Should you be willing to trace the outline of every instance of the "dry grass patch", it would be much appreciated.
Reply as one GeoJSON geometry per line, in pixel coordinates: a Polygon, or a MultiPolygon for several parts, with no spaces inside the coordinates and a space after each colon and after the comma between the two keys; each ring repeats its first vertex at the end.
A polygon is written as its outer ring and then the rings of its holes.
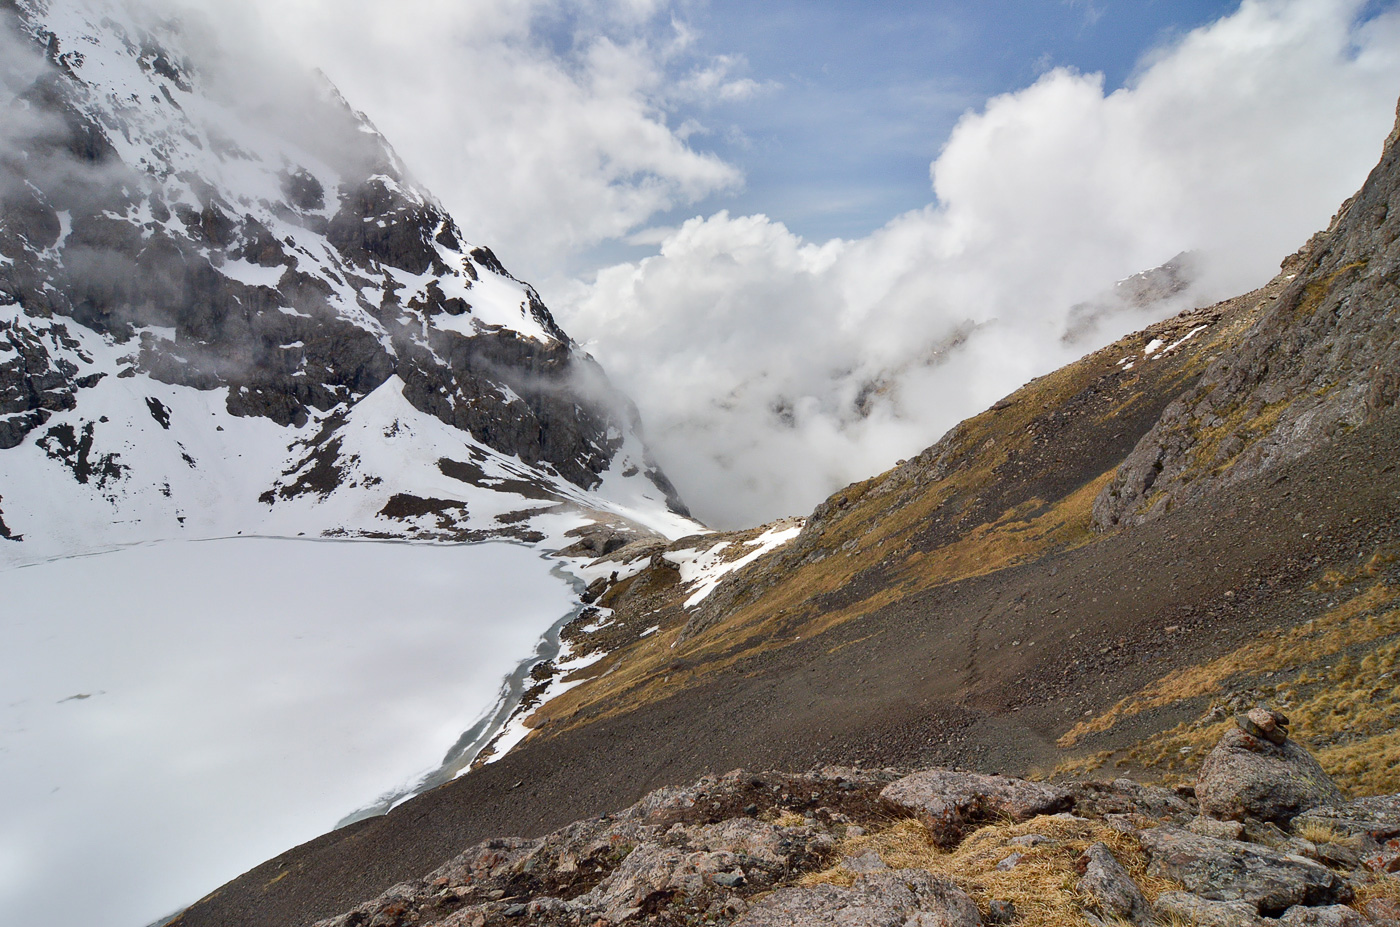
{"type": "Polygon", "coordinates": [[[1333,568],[1325,571],[1322,578],[1313,584],[1311,588],[1319,592],[1334,592],[1363,579],[1375,579],[1390,565],[1400,559],[1400,545],[1382,545],[1365,561],[1349,569],[1341,570],[1333,568]]]}
{"type": "Polygon", "coordinates": [[[1105,732],[1127,717],[1192,698],[1218,694],[1232,677],[1256,676],[1261,667],[1273,672],[1293,670],[1340,653],[1351,647],[1400,634],[1400,609],[1382,613],[1377,611],[1400,596],[1400,590],[1378,581],[1361,593],[1315,619],[1289,631],[1268,631],[1231,653],[1206,664],[1174,672],[1121,701],[1106,713],[1076,725],[1057,741],[1062,748],[1070,748],[1088,735],[1105,732]]]}
{"type": "MultiPolygon", "coordinates": [[[[1018,912],[1017,924],[1026,927],[1086,927],[1089,923],[1083,911],[1087,899],[1077,889],[1076,862],[1089,845],[1105,842],[1152,902],[1163,892],[1181,889],[1176,882],[1147,875],[1148,858],[1136,839],[1097,822],[1044,816],[1019,824],[990,825],[977,830],[953,851],[943,851],[933,841],[925,825],[909,818],[876,833],[844,840],[837,851],[844,857],[858,857],[873,851],[892,869],[921,869],[951,880],[971,896],[985,915],[992,900],[1011,901],[1018,912]],[[1023,846],[1012,842],[1016,837],[1043,836],[1049,841],[1036,846],[1023,846]],[[1001,872],[996,867],[1015,853],[1022,855],[1013,868],[1001,872]]],[[[802,884],[852,885],[857,875],[841,863],[827,870],[807,876],[802,884]]]]}
{"type": "MultiPolygon", "coordinates": [[[[1400,608],[1353,618],[1345,624],[1331,626],[1334,633],[1327,644],[1299,654],[1299,661],[1320,650],[1331,658],[1305,668],[1289,680],[1272,684],[1255,678],[1260,695],[1288,712],[1295,736],[1314,753],[1322,765],[1344,790],[1356,795],[1385,794],[1400,791],[1400,608]],[[1341,642],[1360,640],[1371,647],[1359,660],[1339,650],[1341,642]],[[1375,639],[1383,631],[1390,636],[1375,639]]],[[[1126,751],[1119,765],[1131,764],[1152,773],[1169,785],[1193,777],[1202,759],[1233,722],[1215,705],[1200,717],[1153,736],[1126,751]]],[[[1113,754],[1100,753],[1065,764],[1081,774],[1106,763],[1113,754]]]]}
{"type": "Polygon", "coordinates": [[[1376,899],[1387,899],[1400,902],[1400,879],[1391,878],[1386,876],[1374,875],[1370,879],[1357,885],[1356,890],[1356,896],[1353,906],[1359,908],[1367,902],[1376,899]]]}
{"type": "Polygon", "coordinates": [[[1400,791],[1400,731],[1392,731],[1387,734],[1368,737],[1354,743],[1318,750],[1318,760],[1335,779],[1351,792],[1358,795],[1392,794],[1400,791]]]}
{"type": "Polygon", "coordinates": [[[1293,827],[1293,834],[1315,844],[1348,844],[1351,839],[1326,822],[1308,820],[1293,827]]]}
{"type": "Polygon", "coordinates": [[[789,810],[785,810],[774,815],[771,822],[776,826],[784,828],[793,828],[800,827],[806,824],[806,819],[802,814],[789,810]]]}

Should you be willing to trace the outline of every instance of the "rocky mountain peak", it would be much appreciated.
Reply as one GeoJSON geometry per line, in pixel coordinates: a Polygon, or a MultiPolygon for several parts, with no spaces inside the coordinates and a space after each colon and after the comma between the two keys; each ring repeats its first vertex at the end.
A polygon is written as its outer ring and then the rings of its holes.
{"type": "MultiPolygon", "coordinates": [[[[33,466],[63,465],[82,486],[99,486],[116,509],[150,490],[179,502],[169,475],[138,460],[149,449],[131,433],[131,421],[154,422],[187,446],[194,431],[218,444],[232,419],[271,422],[264,481],[260,495],[272,508],[313,488],[319,499],[344,486],[357,463],[342,455],[345,427],[367,396],[392,390],[407,411],[434,421],[484,455],[515,461],[555,495],[598,490],[670,520],[686,510],[642,446],[636,409],[557,324],[535,290],[511,275],[488,247],[471,244],[440,202],[414,182],[386,139],[325,80],[271,65],[271,77],[238,61],[193,22],[160,20],[102,0],[6,0],[0,7],[6,63],[4,90],[12,121],[0,153],[0,450],[40,449],[33,466]],[[175,397],[200,397],[198,420],[175,397]],[[319,466],[321,474],[310,484],[298,477],[319,466]]],[[[25,506],[13,477],[1,492],[15,533],[36,534],[17,511],[25,506]]],[[[228,440],[227,454],[178,454],[198,461],[247,453],[228,440]]],[[[463,462],[462,450],[424,461],[441,478],[440,458],[463,462]]],[[[182,516],[166,505],[167,527],[182,516]]]]}

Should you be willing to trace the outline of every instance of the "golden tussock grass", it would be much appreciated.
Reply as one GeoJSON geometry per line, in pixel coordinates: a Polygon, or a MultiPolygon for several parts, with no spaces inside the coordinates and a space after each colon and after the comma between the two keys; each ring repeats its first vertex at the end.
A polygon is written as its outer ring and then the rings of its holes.
{"type": "Polygon", "coordinates": [[[1400,902],[1400,879],[1383,876],[1377,876],[1367,881],[1361,882],[1356,889],[1356,896],[1353,906],[1359,908],[1367,902],[1376,899],[1387,899],[1400,902]]]}
{"type": "Polygon", "coordinates": [[[1310,820],[1294,826],[1293,834],[1315,844],[1345,844],[1349,842],[1349,838],[1330,825],[1324,822],[1310,820]]]}
{"type": "MultiPolygon", "coordinates": [[[[1400,608],[1372,615],[1353,615],[1349,622],[1332,626],[1334,632],[1325,644],[1299,654],[1298,662],[1319,652],[1330,659],[1305,668],[1290,679],[1275,683],[1256,680],[1260,695],[1282,708],[1291,718],[1293,735],[1313,752],[1321,764],[1345,791],[1358,795],[1400,792],[1400,608]],[[1340,642],[1366,642],[1370,649],[1359,660],[1341,651],[1340,642]],[[1389,637],[1377,639],[1379,633],[1388,631],[1389,637]]],[[[1156,735],[1127,750],[1121,762],[1130,763],[1170,783],[1193,776],[1203,758],[1233,721],[1212,710],[1193,720],[1156,735]]],[[[1112,754],[1101,753],[1075,761],[1079,772],[1104,764],[1112,754]]]]}
{"type": "MultiPolygon", "coordinates": [[[[990,825],[977,830],[952,851],[941,850],[932,840],[926,827],[918,820],[902,819],[883,831],[844,840],[838,849],[842,857],[858,857],[873,851],[892,869],[920,869],[947,878],[969,894],[985,915],[992,900],[1012,901],[1018,914],[1017,923],[1026,927],[1085,927],[1089,922],[1083,913],[1087,898],[1077,890],[1076,862],[1088,846],[1099,841],[1107,845],[1152,902],[1164,891],[1180,889],[1178,883],[1147,875],[1147,857],[1136,840],[1098,822],[1042,816],[1020,824],[990,825]],[[1050,839],[1034,848],[1013,844],[1012,839],[1034,834],[1050,839]],[[1014,868],[999,872],[996,867],[1014,853],[1022,854],[1014,868]]],[[[857,875],[840,863],[825,871],[807,876],[802,884],[852,885],[857,875]]]]}
{"type": "Polygon", "coordinates": [[[1331,747],[1318,751],[1319,762],[1340,783],[1345,783],[1353,794],[1363,795],[1400,793],[1400,731],[1393,731],[1388,734],[1372,736],[1344,746],[1331,747]]]}
{"type": "Polygon", "coordinates": [[[1321,578],[1310,587],[1315,591],[1322,592],[1334,592],[1363,579],[1374,579],[1387,567],[1400,559],[1400,545],[1393,544],[1380,546],[1372,555],[1360,564],[1341,570],[1333,568],[1326,570],[1321,578]]]}
{"type": "Polygon", "coordinates": [[[805,816],[790,810],[785,810],[773,817],[772,823],[778,827],[789,828],[802,827],[806,822],[805,816]]]}
{"type": "Polygon", "coordinates": [[[1132,715],[1185,700],[1219,693],[1233,677],[1257,675],[1262,667],[1274,673],[1296,669],[1354,646],[1400,634],[1400,610],[1376,614],[1376,610],[1395,600],[1400,593],[1395,588],[1378,581],[1356,596],[1310,622],[1287,631],[1269,631],[1230,653],[1204,665],[1176,671],[1117,703],[1106,713],[1076,725],[1057,741],[1062,748],[1072,747],[1088,735],[1105,732],[1132,715]]]}

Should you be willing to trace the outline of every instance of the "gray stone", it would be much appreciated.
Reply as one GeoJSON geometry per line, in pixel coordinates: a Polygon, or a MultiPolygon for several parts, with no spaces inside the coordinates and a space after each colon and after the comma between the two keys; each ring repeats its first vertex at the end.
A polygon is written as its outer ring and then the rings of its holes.
{"type": "Polygon", "coordinates": [[[995,870],[1004,872],[1014,869],[1021,861],[1024,858],[1024,854],[1020,852],[1013,852],[995,865],[995,870]]]}
{"type": "Polygon", "coordinates": [[[1218,819],[1241,820],[1251,818],[1285,824],[1304,811],[1322,806],[1341,804],[1344,799],[1336,785],[1307,750],[1291,739],[1281,745],[1252,736],[1237,728],[1228,729],[1214,750],[1208,755],[1200,770],[1196,790],[1202,813],[1218,819]]]}
{"type": "Polygon", "coordinates": [[[1058,842],[1052,838],[1039,834],[1029,834],[1012,838],[1007,842],[1011,845],[1026,847],[1034,847],[1044,845],[1053,846],[1058,845],[1058,842]]]}
{"type": "Polygon", "coordinates": [[[1323,866],[1301,857],[1287,855],[1246,843],[1212,839],[1168,825],[1141,833],[1142,844],[1152,858],[1150,873],[1179,880],[1191,891],[1207,899],[1223,901],[1243,901],[1255,906],[1259,913],[1273,917],[1296,904],[1320,905],[1349,902],[1353,896],[1352,887],[1342,877],[1323,866]]]}
{"type": "Polygon", "coordinates": [[[1237,821],[1221,821],[1204,816],[1200,816],[1187,823],[1186,829],[1203,836],[1226,840],[1240,840],[1244,833],[1244,825],[1237,821]]]}
{"type": "Polygon", "coordinates": [[[1400,794],[1363,798],[1333,806],[1310,809],[1297,817],[1294,822],[1295,829],[1301,825],[1312,824],[1327,826],[1344,836],[1365,836],[1381,841],[1400,835],[1400,794]]]}
{"type": "Polygon", "coordinates": [[[733,852],[687,852],[681,848],[654,843],[645,843],[628,855],[615,872],[590,892],[575,900],[576,904],[598,911],[609,921],[619,923],[637,914],[647,903],[681,894],[694,898],[704,894],[719,873],[732,872],[739,868],[739,859],[733,852]]]}
{"type": "Polygon", "coordinates": [[[888,870],[889,866],[884,862],[875,850],[868,850],[859,856],[848,856],[843,859],[843,866],[850,871],[856,873],[873,873],[888,870]]]}
{"type": "Polygon", "coordinates": [[[1271,822],[1252,819],[1246,819],[1243,823],[1243,841],[1258,844],[1287,852],[1294,852],[1286,848],[1292,838],[1288,832],[1271,822]]]}
{"type": "Polygon", "coordinates": [[[936,842],[944,846],[952,846],[977,824],[996,818],[1006,818],[1023,821],[1035,816],[1065,811],[1074,803],[1070,792],[1060,788],[1003,776],[940,770],[930,770],[905,777],[887,786],[881,793],[881,798],[897,812],[914,816],[928,826],[936,842]]]}
{"type": "Polygon", "coordinates": [[[1183,821],[1196,813],[1189,802],[1176,791],[1156,786],[1144,785],[1127,778],[1120,778],[1109,782],[1081,782],[1068,786],[1074,794],[1076,812],[1106,820],[1121,819],[1125,816],[1146,816],[1159,821],[1170,819],[1174,822],[1183,821]]]}
{"type": "Polygon", "coordinates": [[[1288,738],[1288,719],[1280,713],[1263,707],[1257,707],[1238,717],[1236,721],[1241,730],[1257,738],[1265,739],[1276,745],[1282,746],[1288,738]]]}
{"type": "Polygon", "coordinates": [[[950,882],[919,870],[902,870],[861,876],[849,889],[828,884],[781,889],[756,904],[736,922],[735,927],[981,927],[982,919],[972,899],[950,882]]]}
{"type": "Polygon", "coordinates": [[[1370,922],[1375,927],[1400,927],[1400,899],[1380,897],[1371,899],[1359,905],[1361,912],[1370,922]]]}
{"type": "Polygon", "coordinates": [[[1347,844],[1323,842],[1315,845],[1315,853],[1309,856],[1332,868],[1347,871],[1358,869],[1362,863],[1362,854],[1358,848],[1347,844]]]}
{"type": "Polygon", "coordinates": [[[1221,901],[1208,899],[1186,892],[1168,892],[1159,896],[1154,906],[1157,916],[1163,920],[1174,918],[1186,921],[1199,927],[1264,927],[1265,923],[1252,905],[1241,901],[1221,901]]]}
{"type": "Polygon", "coordinates": [[[1008,900],[992,900],[988,906],[988,921],[994,925],[1005,925],[1015,921],[1017,914],[1014,903],[1008,900]]]}
{"type": "Polygon", "coordinates": [[[1335,905],[1311,907],[1299,905],[1288,909],[1279,919],[1280,927],[1367,927],[1366,919],[1353,909],[1344,905],[1335,905]]]}
{"type": "Polygon", "coordinates": [[[1077,884],[1078,891],[1094,899],[1089,909],[1103,917],[1125,920],[1137,924],[1145,924],[1151,919],[1151,908],[1135,882],[1104,843],[1096,843],[1088,847],[1076,865],[1082,877],[1077,884]]]}
{"type": "Polygon", "coordinates": [[[1392,874],[1400,874],[1400,838],[1392,838],[1378,845],[1372,845],[1374,848],[1363,854],[1363,863],[1369,868],[1377,872],[1392,874]]]}

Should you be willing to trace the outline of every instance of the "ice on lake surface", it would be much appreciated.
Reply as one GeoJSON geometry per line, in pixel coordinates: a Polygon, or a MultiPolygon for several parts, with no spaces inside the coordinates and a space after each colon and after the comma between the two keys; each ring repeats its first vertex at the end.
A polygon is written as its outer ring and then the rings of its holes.
{"type": "Polygon", "coordinates": [[[195,900],[236,875],[335,826],[342,817],[436,768],[460,734],[496,703],[503,679],[573,604],[569,587],[534,550],[509,544],[446,545],[243,538],[157,543],[0,571],[0,907],[15,924],[142,926],[195,900]]]}

